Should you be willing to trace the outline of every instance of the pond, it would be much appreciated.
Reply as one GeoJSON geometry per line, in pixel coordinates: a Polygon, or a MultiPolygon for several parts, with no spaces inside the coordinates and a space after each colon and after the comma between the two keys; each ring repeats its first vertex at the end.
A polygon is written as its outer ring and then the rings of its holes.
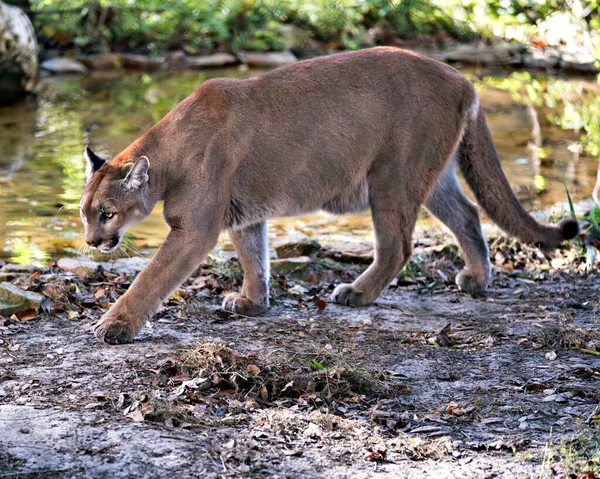
{"type": "MultiPolygon", "coordinates": [[[[87,143],[103,156],[111,158],[160,119],[201,82],[216,76],[243,78],[261,73],[255,70],[245,71],[234,68],[204,72],[114,73],[81,77],[60,77],[43,80],[37,100],[11,107],[0,107],[0,259],[16,263],[44,265],[59,257],[77,254],[82,242],[83,227],[80,222],[77,208],[84,181],[83,149],[87,143]]],[[[464,71],[477,86],[503,167],[513,188],[528,210],[537,210],[566,199],[564,183],[575,200],[589,198],[596,182],[598,146],[588,138],[599,139],[593,133],[600,109],[600,91],[594,79],[576,78],[564,79],[520,73],[503,73],[491,75],[464,71]]],[[[315,215],[299,218],[276,219],[270,222],[270,236],[278,236],[295,229],[334,238],[338,236],[371,237],[370,217],[366,214],[337,218],[315,215]]],[[[161,218],[161,209],[158,205],[149,218],[130,230],[126,238],[129,252],[148,254],[162,242],[168,231],[161,218]]],[[[225,235],[221,248],[228,249],[225,235]]]]}

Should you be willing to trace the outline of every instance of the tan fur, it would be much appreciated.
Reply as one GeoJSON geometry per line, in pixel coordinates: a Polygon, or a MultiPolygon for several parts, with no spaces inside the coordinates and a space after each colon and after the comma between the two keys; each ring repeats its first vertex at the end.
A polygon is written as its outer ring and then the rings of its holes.
{"type": "Polygon", "coordinates": [[[339,285],[333,294],[333,301],[357,307],[374,301],[403,267],[411,253],[411,237],[419,208],[424,205],[454,232],[465,254],[466,270],[456,279],[460,287],[474,293],[486,288],[490,272],[487,247],[482,236],[477,208],[465,197],[456,180],[455,164],[461,168],[481,205],[501,227],[516,236],[551,249],[572,233],[573,225],[557,228],[538,225],[520,206],[502,174],[473,85],[451,67],[413,53],[393,48],[376,48],[304,61],[247,80],[215,79],[204,83],[157,124],[110,162],[104,164],[89,151],[91,171],[81,203],[88,241],[107,251],[126,229],[149,213],[156,202],[164,199],[164,217],[172,231],[144,271],[96,326],[96,337],[112,344],[130,341],[165,298],[192,273],[215,244],[221,229],[229,229],[246,277],[241,293],[231,293],[222,304],[225,309],[247,315],[261,314],[268,305],[268,257],[265,222],[269,217],[304,213],[321,209],[341,214],[371,206],[376,239],[375,262],[351,285],[339,285]],[[100,218],[100,205],[118,210],[114,219],[100,218]]]}

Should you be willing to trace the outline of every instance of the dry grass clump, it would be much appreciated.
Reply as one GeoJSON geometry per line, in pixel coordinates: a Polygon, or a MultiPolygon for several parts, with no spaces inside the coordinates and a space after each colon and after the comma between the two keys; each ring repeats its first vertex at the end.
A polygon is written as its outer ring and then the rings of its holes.
{"type": "Polygon", "coordinates": [[[222,345],[211,343],[204,343],[184,353],[178,366],[179,374],[194,379],[205,378],[211,382],[205,389],[232,390],[243,395],[245,399],[255,399],[267,402],[282,398],[297,398],[304,395],[312,395],[320,398],[326,402],[350,396],[371,395],[393,397],[409,389],[391,372],[352,367],[338,357],[330,353],[302,355],[296,353],[282,352],[274,353],[264,358],[260,358],[255,355],[241,355],[222,345]]]}
{"type": "Polygon", "coordinates": [[[571,326],[560,327],[558,326],[549,326],[536,333],[532,339],[536,343],[544,347],[556,349],[587,349],[594,350],[600,347],[600,333],[586,328],[571,326]]]}

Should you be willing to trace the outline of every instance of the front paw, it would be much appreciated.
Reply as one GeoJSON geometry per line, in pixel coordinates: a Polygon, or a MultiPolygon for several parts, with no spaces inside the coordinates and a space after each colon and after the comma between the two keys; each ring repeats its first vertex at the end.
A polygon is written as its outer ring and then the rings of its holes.
{"type": "Polygon", "coordinates": [[[332,301],[336,303],[348,306],[357,307],[364,306],[370,304],[372,301],[367,298],[364,292],[357,290],[352,284],[341,284],[335,288],[335,289],[331,296],[332,301]]]}
{"type": "Polygon", "coordinates": [[[93,328],[94,334],[99,341],[110,344],[123,344],[131,342],[142,327],[136,327],[134,322],[125,318],[122,314],[111,314],[110,309],[93,328]]]}
{"type": "Polygon", "coordinates": [[[248,316],[256,316],[265,311],[268,307],[268,302],[257,303],[253,302],[248,298],[239,293],[234,292],[227,295],[222,304],[222,309],[237,314],[248,316]]]}

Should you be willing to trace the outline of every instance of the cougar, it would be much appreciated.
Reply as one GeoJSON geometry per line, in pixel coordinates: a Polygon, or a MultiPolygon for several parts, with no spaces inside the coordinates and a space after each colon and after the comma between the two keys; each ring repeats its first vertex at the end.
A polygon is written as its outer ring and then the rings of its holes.
{"type": "Polygon", "coordinates": [[[265,221],[270,217],[301,214],[319,210],[340,214],[371,209],[375,239],[374,262],[351,284],[338,284],[330,299],[339,304],[356,307],[374,302],[401,270],[411,255],[411,237],[421,205],[448,227],[460,245],[466,266],[456,279],[460,289],[473,294],[486,289],[490,276],[489,252],[482,233],[478,208],[465,196],[457,180],[456,169],[460,169],[481,207],[506,233],[550,251],[579,232],[576,220],[567,219],[555,226],[540,225],[522,208],[503,174],[474,86],[452,67],[415,53],[395,48],[381,47],[302,61],[245,80],[213,79],[206,81],[159,122],[109,162],[86,147],[87,181],[80,205],[87,243],[105,253],[117,248],[126,230],[147,216],[159,200],[164,201],[164,218],[170,229],[168,237],[125,294],[104,315],[94,329],[97,339],[112,344],[130,342],[157,308],[195,270],[215,245],[222,229],[228,230],[244,272],[242,291],[229,293],[223,300],[223,309],[251,317],[267,310],[269,303],[269,261],[265,221]]]}

